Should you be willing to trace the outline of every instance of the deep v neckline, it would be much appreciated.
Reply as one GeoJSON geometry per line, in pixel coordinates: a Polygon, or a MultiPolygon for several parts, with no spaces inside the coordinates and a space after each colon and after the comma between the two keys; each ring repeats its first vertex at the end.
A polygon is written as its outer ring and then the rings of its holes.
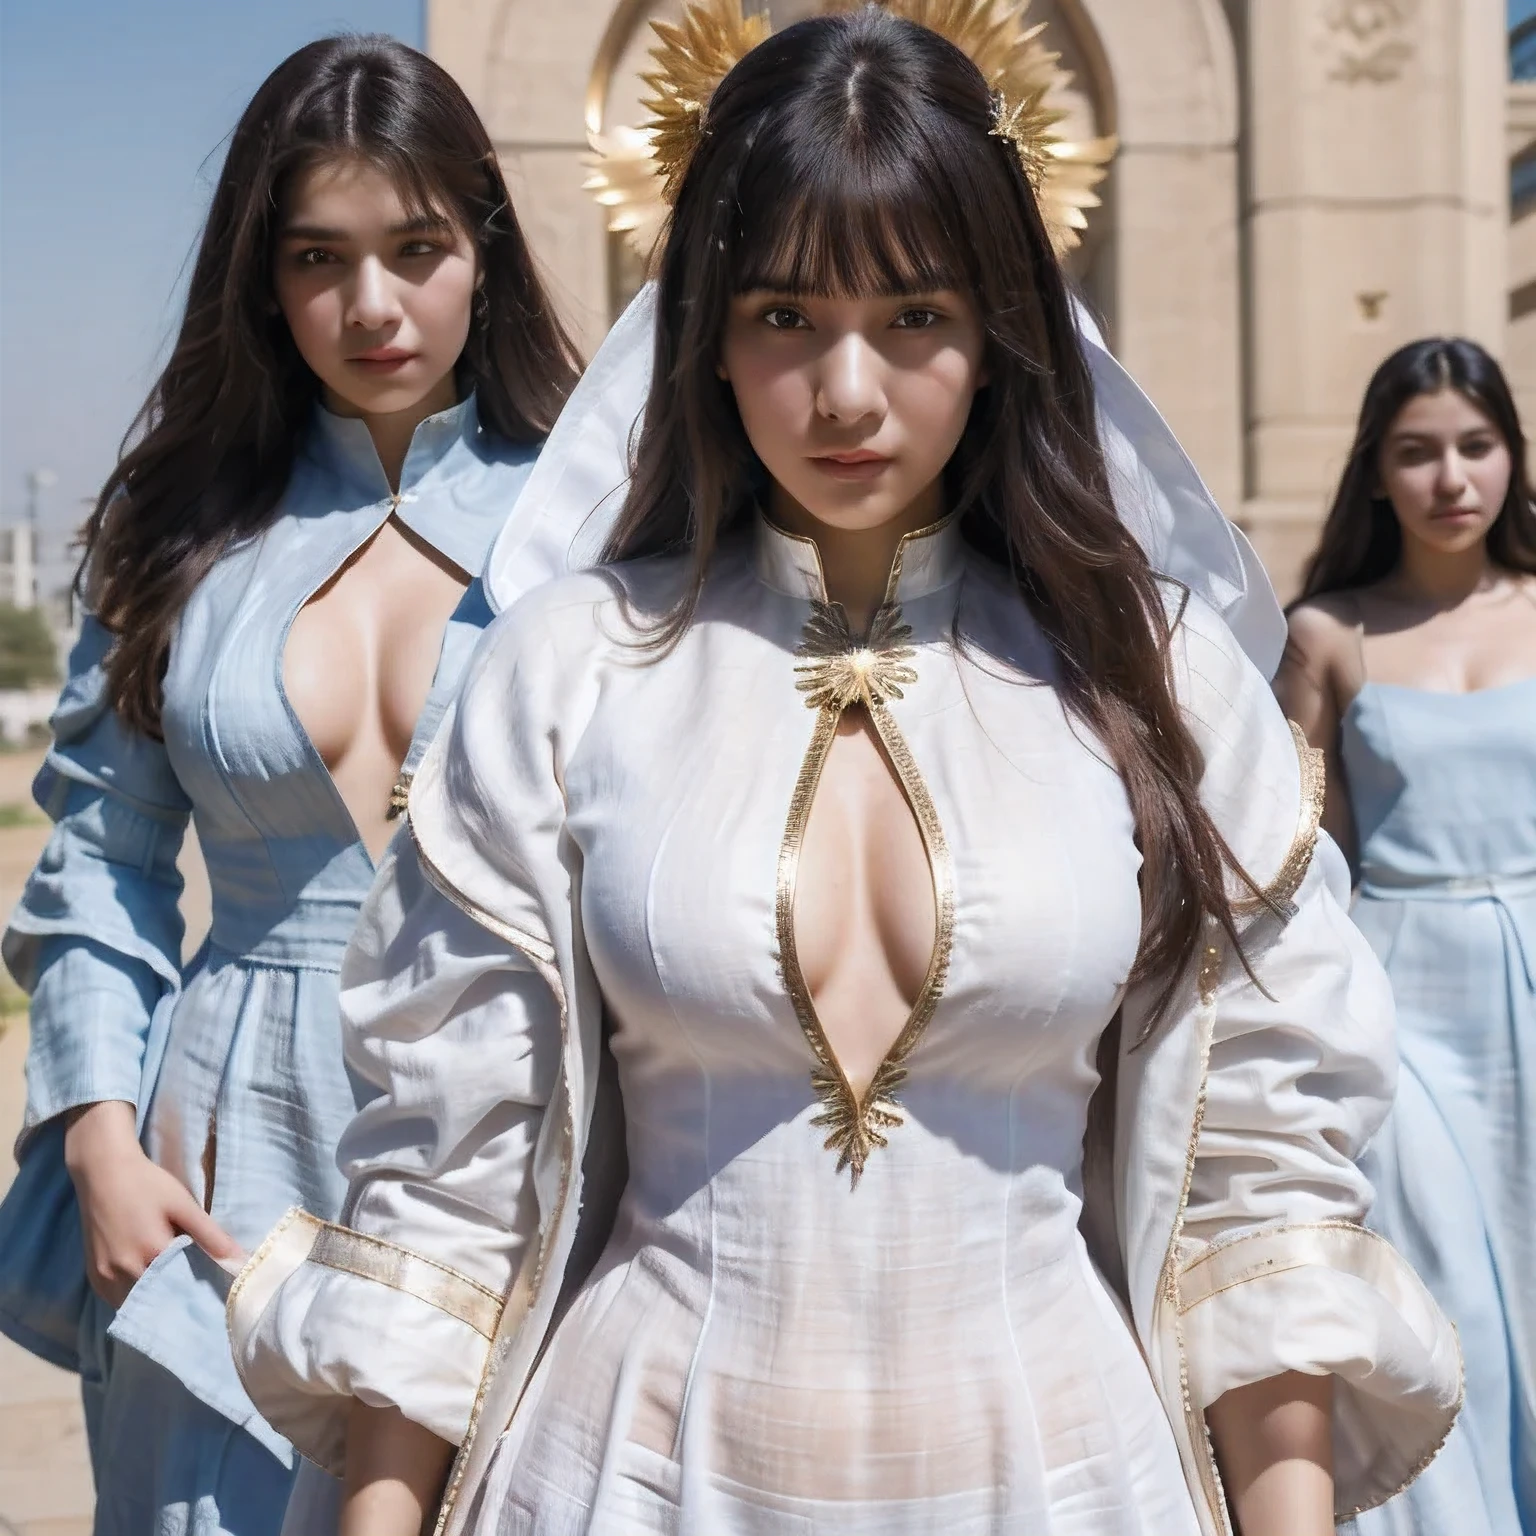
{"type": "MultiPolygon", "coordinates": [[[[417,426],[400,471],[398,488],[391,487],[365,422],[317,407],[310,453],[321,469],[338,477],[343,486],[372,495],[367,501],[347,503],[321,515],[323,525],[338,517],[346,521],[339,548],[328,548],[323,566],[286,607],[278,633],[271,675],[278,702],[313,777],[321,783],[343,833],[363,854],[372,872],[378,865],[335,778],[289,696],[286,679],[288,649],[299,615],[344,573],[361,552],[395,518],[408,538],[428,544],[462,569],[464,565],[419,526],[420,518],[407,516],[404,509],[420,499],[423,485],[466,437],[479,435],[476,405],[472,395],[449,410],[425,419],[417,426]]],[[[439,637],[431,683],[415,721],[407,751],[388,797],[388,820],[405,813],[412,773],[440,712],[434,710],[451,614],[439,637]]]]}
{"type": "Polygon", "coordinates": [[[837,1155],[837,1173],[848,1170],[856,1188],[870,1153],[889,1144],[887,1133],[901,1125],[904,1115],[896,1096],[907,1076],[906,1061],[929,1025],[943,993],[953,948],[955,900],[953,863],[938,812],[889,704],[918,680],[913,632],[902,616],[901,598],[923,596],[959,578],[958,528],[952,519],[905,536],[897,548],[882,604],[863,637],[853,635],[843,608],[828,601],[815,542],[787,533],[760,519],[757,552],[760,577],[779,590],[800,588],[812,606],[795,653],[796,687],[817,717],[795,783],[778,859],[775,912],[781,971],[795,1016],[816,1060],[811,1083],[823,1109],[810,1123],[826,1131],[825,1148],[837,1155]],[[855,1090],[825,1030],[800,962],[795,922],[798,875],[811,809],[842,718],[853,705],[862,705],[915,820],[927,855],[933,895],[934,941],[926,974],[910,1010],[862,1093],[855,1090]]]}
{"type": "MultiPolygon", "coordinates": [[[[345,572],[362,551],[395,520],[405,495],[394,493],[378,510],[378,514],[360,533],[354,531],[342,552],[331,560],[320,578],[308,584],[284,615],[277,648],[274,680],[280,703],[312,772],[323,784],[352,843],[361,849],[373,871],[378,865],[330,768],[297,711],[287,690],[286,669],[288,649],[299,615],[345,572]]],[[[437,653],[430,682],[415,719],[405,755],[389,792],[386,820],[393,821],[406,813],[414,768],[435,729],[439,712],[433,708],[439,685],[449,625],[454,621],[451,612],[437,638],[437,653]]],[[[456,612],[473,582],[465,584],[455,605],[456,612]]]]}
{"type": "Polygon", "coordinates": [[[893,603],[881,608],[867,638],[854,641],[840,609],[817,603],[796,654],[801,658],[799,687],[818,716],[797,778],[778,862],[776,924],[784,979],[796,1017],[817,1060],[811,1083],[824,1108],[810,1123],[827,1131],[825,1148],[837,1154],[837,1173],[849,1168],[855,1188],[871,1151],[887,1145],[886,1132],[902,1124],[903,1114],[895,1095],[907,1076],[906,1062],[934,1015],[947,978],[954,931],[954,886],[952,860],[939,816],[905,739],[887,704],[918,676],[908,663],[915,653],[906,643],[911,634],[893,603]],[[855,703],[862,705],[916,821],[928,861],[933,890],[934,940],[926,975],[906,1017],[862,1093],[856,1091],[826,1031],[800,964],[795,918],[798,873],[813,803],[843,715],[855,703]]]}

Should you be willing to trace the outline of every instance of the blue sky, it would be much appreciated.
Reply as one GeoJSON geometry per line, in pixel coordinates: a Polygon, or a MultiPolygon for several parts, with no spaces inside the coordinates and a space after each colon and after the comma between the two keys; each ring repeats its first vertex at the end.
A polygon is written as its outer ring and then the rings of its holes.
{"type": "Polygon", "coordinates": [[[66,570],[64,542],[112,466],[117,446],[153,379],[176,320],[181,280],[223,152],[223,141],[262,78],[295,47],[338,30],[386,31],[419,46],[423,38],[423,0],[4,0],[0,5],[0,522],[21,518],[28,470],[47,466],[59,475],[42,504],[44,560],[61,583],[66,570]]]}
{"type": "Polygon", "coordinates": [[[1509,0],[1509,23],[1512,27],[1529,18],[1536,15],[1536,0],[1509,0]]]}

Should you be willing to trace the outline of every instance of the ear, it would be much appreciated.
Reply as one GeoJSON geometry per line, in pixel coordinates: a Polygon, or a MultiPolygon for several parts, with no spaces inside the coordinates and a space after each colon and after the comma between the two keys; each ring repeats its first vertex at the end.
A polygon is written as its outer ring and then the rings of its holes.
{"type": "Polygon", "coordinates": [[[721,381],[729,383],[729,374],[723,359],[718,361],[715,366],[715,371],[718,377],[721,381]]]}

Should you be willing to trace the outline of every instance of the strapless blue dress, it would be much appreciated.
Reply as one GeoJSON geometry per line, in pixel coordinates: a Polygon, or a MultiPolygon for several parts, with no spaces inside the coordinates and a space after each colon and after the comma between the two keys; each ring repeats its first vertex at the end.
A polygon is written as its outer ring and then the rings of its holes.
{"type": "Polygon", "coordinates": [[[1532,1536],[1536,1531],[1536,998],[1536,679],[1471,694],[1443,694],[1367,682],[1343,721],[1342,752],[1361,853],[1361,884],[1353,914],[1391,976],[1399,1013],[1401,1072],[1396,1108],[1362,1161],[1379,1192],[1370,1222],[1408,1257],[1459,1330],[1467,1373],[1463,1415],[1439,1456],[1407,1491],[1343,1529],[1363,1536],[1532,1536]]]}

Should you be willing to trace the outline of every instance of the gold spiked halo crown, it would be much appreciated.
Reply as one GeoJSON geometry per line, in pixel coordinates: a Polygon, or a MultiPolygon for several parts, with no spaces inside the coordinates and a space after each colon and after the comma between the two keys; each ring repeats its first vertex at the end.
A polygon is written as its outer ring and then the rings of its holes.
{"type": "MultiPolygon", "coordinates": [[[[649,255],[703,133],[707,105],[717,86],[735,64],[770,35],[767,15],[743,12],[743,0],[694,0],[678,25],[651,22],[658,40],[651,50],[653,68],[642,77],[652,94],[641,104],[651,116],[643,128],[620,127],[607,134],[591,132],[586,186],[608,211],[608,229],[625,234],[642,258],[649,255]]],[[[1118,146],[1115,137],[1070,141],[1057,131],[1067,114],[1051,100],[1073,79],[1041,39],[1046,24],[1026,25],[1029,0],[873,0],[890,13],[933,30],[959,48],[977,65],[993,94],[993,135],[1010,142],[1036,195],[1058,256],[1078,246],[1088,210],[1101,204],[1096,191],[1118,146]]],[[[853,10],[872,0],[822,0],[824,13],[853,10]]]]}

